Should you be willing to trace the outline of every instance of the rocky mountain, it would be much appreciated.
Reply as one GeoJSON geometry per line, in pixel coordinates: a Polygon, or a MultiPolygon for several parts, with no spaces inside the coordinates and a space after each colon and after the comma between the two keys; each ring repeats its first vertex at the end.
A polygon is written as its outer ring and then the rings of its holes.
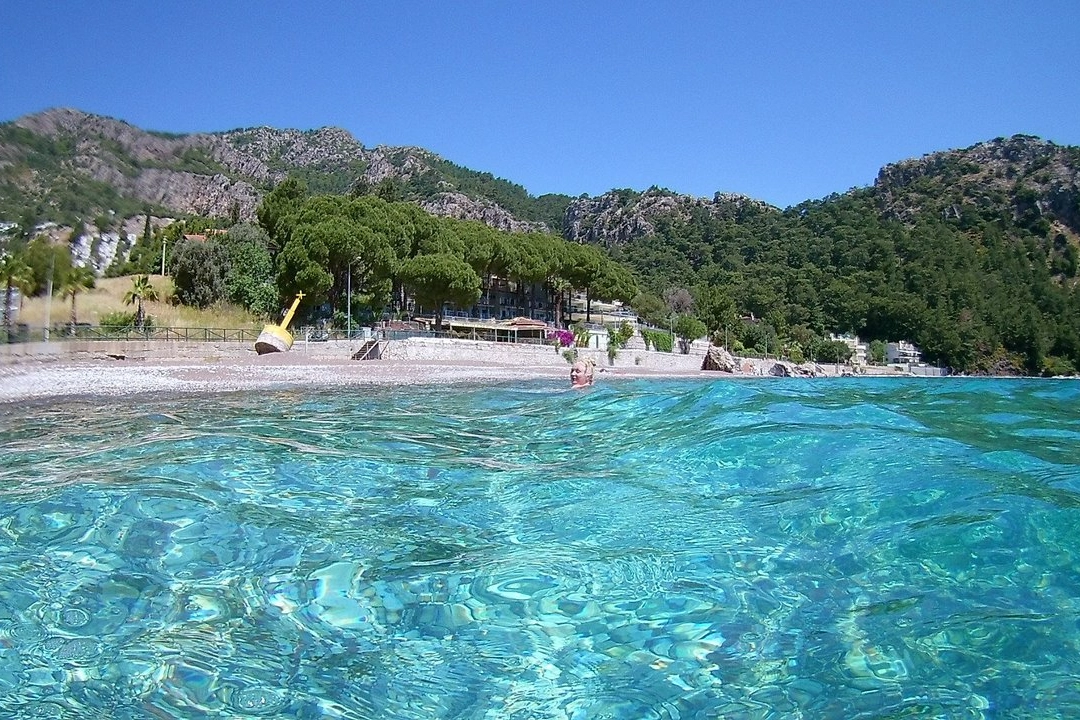
{"type": "MultiPolygon", "coordinates": [[[[302,178],[312,192],[371,192],[414,202],[434,214],[479,221],[506,231],[550,230],[574,241],[619,246],[655,234],[658,221],[681,222],[701,216],[738,223],[762,213],[780,213],[779,209],[746,196],[719,193],[712,198],[696,198],[653,187],[646,191],[614,190],[597,197],[531,196],[520,185],[459,166],[419,147],[366,147],[343,129],[285,130],[263,127],[180,135],[146,131],[119,120],[68,109],[52,109],[0,125],[0,219],[19,223],[51,221],[68,228],[83,222],[90,236],[127,235],[149,208],[155,222],[188,214],[250,220],[263,195],[288,175],[302,178]]],[[[882,217],[909,222],[927,214],[974,225],[996,214],[1075,242],[1080,238],[1080,147],[1060,146],[1030,136],[1016,135],[884,166],[871,187],[882,217]]]]}
{"type": "Polygon", "coordinates": [[[1080,238],[1080,147],[1058,145],[1025,134],[999,138],[963,149],[938,152],[889,165],[881,169],[873,187],[883,216],[910,222],[923,213],[960,221],[962,226],[972,226],[981,218],[997,215],[1037,231],[1061,233],[1074,239],[1080,238]]]}
{"type": "Polygon", "coordinates": [[[711,200],[678,194],[655,187],[641,193],[631,190],[615,190],[596,197],[579,198],[571,201],[567,208],[562,228],[563,237],[576,242],[601,244],[607,247],[627,244],[635,239],[653,235],[656,231],[656,221],[660,218],[685,222],[696,214],[703,214],[711,218],[739,221],[755,213],[779,210],[767,203],[741,195],[717,193],[711,200]]]}
{"type": "MultiPolygon", "coordinates": [[[[1025,225],[1038,234],[1060,235],[1080,243],[1080,147],[1057,145],[1032,136],[1018,135],[980,143],[968,148],[936,152],[918,158],[901,161],[882,168],[872,186],[866,189],[874,196],[882,218],[910,223],[923,216],[960,221],[961,227],[973,227],[990,217],[1025,225]]],[[[655,234],[658,219],[684,223],[698,215],[739,224],[761,213],[780,212],[779,208],[743,195],[718,193],[711,199],[680,195],[656,187],[643,192],[616,189],[598,197],[579,198],[569,202],[562,227],[562,235],[576,241],[618,246],[655,234]]]]}
{"type": "MultiPolygon", "coordinates": [[[[69,226],[120,216],[109,225],[150,210],[156,216],[198,215],[250,220],[264,193],[289,175],[302,177],[313,192],[346,192],[355,187],[382,189],[416,202],[433,213],[481,221],[510,232],[544,229],[548,226],[530,207],[531,198],[520,186],[457,166],[419,147],[366,147],[345,130],[331,127],[308,131],[253,128],[214,133],[176,135],[145,131],[119,120],[68,109],[52,109],[0,125],[0,219],[50,221],[69,226]],[[489,192],[477,192],[477,186],[488,186],[489,192]],[[505,204],[518,204],[512,212],[505,204]]],[[[114,228],[97,227],[102,233],[114,228]]]]}

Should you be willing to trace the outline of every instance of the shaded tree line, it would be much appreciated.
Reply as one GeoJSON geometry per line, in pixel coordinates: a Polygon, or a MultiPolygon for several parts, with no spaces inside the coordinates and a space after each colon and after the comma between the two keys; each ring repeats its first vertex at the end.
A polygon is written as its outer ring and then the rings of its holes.
{"type": "Polygon", "coordinates": [[[636,281],[630,272],[596,247],[571,243],[553,234],[501,232],[480,223],[432,216],[411,203],[390,201],[376,195],[312,195],[302,180],[290,177],[268,194],[257,209],[258,225],[238,225],[200,241],[178,239],[169,254],[168,265],[174,278],[178,301],[202,307],[226,299],[265,316],[291,301],[297,293],[304,292],[299,317],[315,317],[323,308],[344,308],[351,295],[351,314],[358,318],[401,309],[409,294],[441,324],[444,305],[468,309],[481,299],[482,288],[495,276],[516,283],[523,307],[526,285],[545,285],[558,303],[572,287],[586,292],[589,299],[630,301],[636,294],[636,281]]]}
{"type": "Polygon", "coordinates": [[[914,341],[929,361],[968,373],[1071,375],[1080,365],[1080,295],[1077,290],[1078,256],[1076,242],[1050,230],[1049,222],[1003,211],[998,205],[964,206],[951,215],[923,213],[911,224],[884,218],[872,188],[800,204],[785,211],[764,210],[736,219],[721,219],[699,211],[686,219],[658,218],[655,234],[612,249],[612,256],[635,271],[645,292],[634,305],[656,324],[666,324],[674,315],[691,314],[700,319],[718,343],[762,351],[767,348],[805,356],[833,350],[820,344],[832,333],[855,333],[867,341],[914,341]],[[669,291],[682,288],[689,301],[674,302],[669,291]]]}

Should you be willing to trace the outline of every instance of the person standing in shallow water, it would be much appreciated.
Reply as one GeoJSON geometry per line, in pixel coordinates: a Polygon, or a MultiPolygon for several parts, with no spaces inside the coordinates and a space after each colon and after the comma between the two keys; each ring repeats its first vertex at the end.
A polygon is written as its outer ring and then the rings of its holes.
{"type": "Polygon", "coordinates": [[[570,374],[571,388],[578,389],[587,387],[592,385],[594,379],[593,362],[584,360],[577,360],[571,367],[570,374]]]}

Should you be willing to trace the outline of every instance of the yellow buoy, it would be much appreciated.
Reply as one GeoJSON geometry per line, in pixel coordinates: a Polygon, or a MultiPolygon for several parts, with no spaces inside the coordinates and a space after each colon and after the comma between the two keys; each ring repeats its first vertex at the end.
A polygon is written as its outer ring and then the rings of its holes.
{"type": "Polygon", "coordinates": [[[275,352],[284,352],[289,350],[293,343],[293,337],[287,328],[293,317],[301,299],[305,296],[301,291],[296,296],[291,306],[280,323],[276,324],[266,324],[255,342],[255,350],[259,355],[275,352]]]}

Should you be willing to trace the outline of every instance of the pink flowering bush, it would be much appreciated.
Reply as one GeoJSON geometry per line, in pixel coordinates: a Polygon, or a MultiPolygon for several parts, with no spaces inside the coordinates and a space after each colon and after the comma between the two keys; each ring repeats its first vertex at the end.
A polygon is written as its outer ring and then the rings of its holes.
{"type": "Polygon", "coordinates": [[[548,332],[547,339],[554,342],[557,347],[569,347],[573,345],[575,340],[574,333],[566,330],[555,330],[548,332]]]}

